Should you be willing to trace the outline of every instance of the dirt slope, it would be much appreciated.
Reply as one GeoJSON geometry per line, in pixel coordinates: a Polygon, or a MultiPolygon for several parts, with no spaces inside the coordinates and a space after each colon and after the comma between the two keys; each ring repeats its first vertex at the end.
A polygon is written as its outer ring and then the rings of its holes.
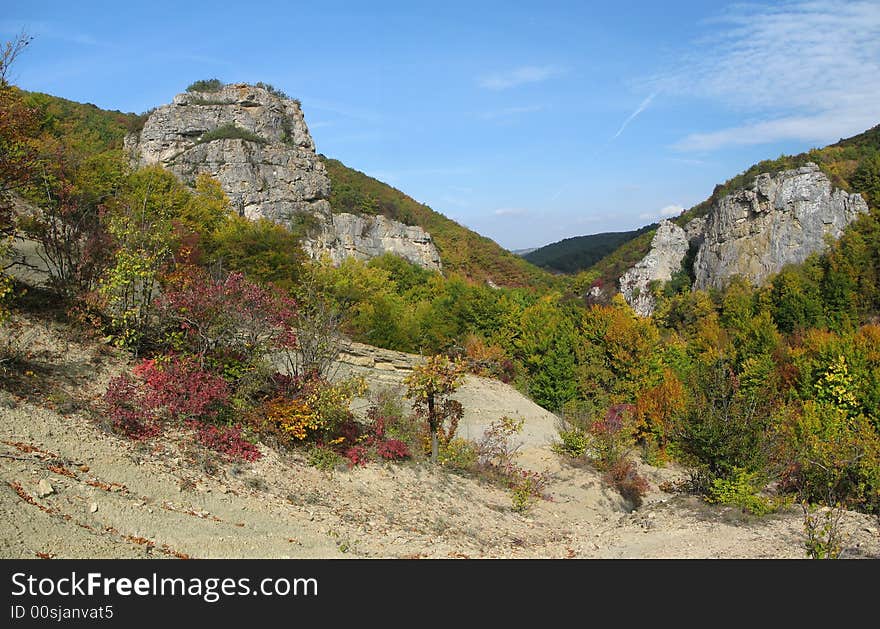
{"type": "MultiPolygon", "coordinates": [[[[82,408],[102,393],[110,376],[124,367],[123,357],[95,343],[66,341],[52,323],[27,324],[18,334],[29,355],[0,385],[0,557],[531,557],[554,558],[577,557],[802,557],[802,519],[799,509],[763,518],[748,517],[733,509],[711,507],[692,496],[662,493],[656,485],[682,476],[682,470],[644,468],[652,483],[645,505],[632,513],[617,493],[605,486],[596,471],[564,464],[546,447],[553,430],[553,417],[502,383],[473,378],[461,392],[469,414],[465,429],[472,436],[499,413],[520,414],[528,426],[522,451],[529,466],[549,472],[548,501],[539,501],[526,516],[512,511],[510,496],[504,489],[423,464],[375,464],[327,475],[307,465],[302,454],[281,455],[262,446],[265,456],[254,464],[213,466],[205,452],[175,439],[148,445],[131,443],[108,433],[82,408]],[[53,491],[41,497],[40,481],[49,481],[53,491]]],[[[880,557],[880,535],[877,520],[860,514],[846,514],[847,557],[880,557]]],[[[393,384],[399,376],[374,366],[359,366],[377,384],[393,384]]]]}

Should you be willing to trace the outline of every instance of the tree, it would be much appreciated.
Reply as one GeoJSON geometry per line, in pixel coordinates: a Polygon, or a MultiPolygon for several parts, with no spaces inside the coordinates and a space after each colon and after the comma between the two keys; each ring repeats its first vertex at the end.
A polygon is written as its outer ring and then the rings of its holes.
{"type": "Polygon", "coordinates": [[[514,355],[525,367],[529,375],[529,394],[539,404],[553,411],[558,410],[576,394],[575,361],[576,334],[574,324],[559,305],[554,295],[543,298],[523,311],[519,321],[520,335],[514,342],[514,355]]]}
{"type": "Polygon", "coordinates": [[[113,265],[102,280],[100,291],[106,309],[118,334],[117,345],[138,346],[147,327],[153,299],[158,293],[160,274],[172,261],[175,248],[175,221],[191,201],[191,195],[173,175],[159,166],[149,166],[134,173],[128,178],[119,194],[107,203],[108,215],[107,228],[116,245],[113,265]]]}
{"type": "Polygon", "coordinates": [[[0,235],[9,235],[10,221],[9,193],[25,184],[33,175],[37,160],[36,152],[29,142],[37,127],[36,111],[25,104],[22,93],[8,82],[9,69],[17,57],[30,42],[31,38],[22,33],[12,40],[0,46],[0,231],[5,232],[0,235]]]}
{"type": "Polygon", "coordinates": [[[436,464],[439,454],[439,441],[441,434],[447,444],[452,437],[463,414],[462,404],[450,397],[461,384],[464,377],[464,368],[460,363],[451,361],[444,355],[436,355],[428,358],[426,362],[415,367],[412,373],[403,381],[407,388],[406,397],[413,400],[413,406],[417,414],[425,419],[431,436],[431,461],[436,464]],[[448,421],[448,427],[444,430],[444,426],[448,421]]]}
{"type": "Polygon", "coordinates": [[[27,190],[27,198],[34,203],[19,219],[20,230],[40,245],[38,254],[44,261],[49,272],[51,284],[61,293],[67,295],[85,294],[95,288],[99,276],[111,262],[112,246],[101,217],[103,203],[115,193],[124,179],[127,169],[121,153],[113,151],[86,156],[79,150],[53,138],[40,138],[40,144],[44,149],[37,180],[27,190]]]}
{"type": "Polygon", "coordinates": [[[4,272],[11,266],[11,262],[5,263],[15,231],[11,193],[26,183],[33,175],[36,163],[36,153],[29,140],[37,126],[36,112],[24,103],[21,92],[8,83],[9,69],[16,58],[30,42],[31,38],[22,33],[0,47],[0,324],[6,317],[8,312],[4,304],[12,293],[12,278],[4,272]]]}

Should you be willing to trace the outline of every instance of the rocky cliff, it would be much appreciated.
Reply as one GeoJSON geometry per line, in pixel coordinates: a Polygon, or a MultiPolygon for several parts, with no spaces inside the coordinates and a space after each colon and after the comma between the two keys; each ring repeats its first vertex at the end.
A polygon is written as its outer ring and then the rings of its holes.
{"type": "Polygon", "coordinates": [[[653,280],[667,280],[680,268],[690,244],[697,248],[694,264],[694,289],[723,288],[733,276],[743,276],[757,286],[788,264],[803,262],[810,255],[824,250],[828,239],[838,239],[845,227],[869,209],[862,197],[833,187],[827,176],[812,162],[804,166],[772,175],[765,173],[757,176],[751,186],[737,190],[722,198],[711,207],[707,216],[691,220],[683,229],[665,221],[657,231],[648,255],[620,278],[620,291],[634,309],[642,315],[651,315],[655,305],[647,287],[653,280]]]}
{"type": "Polygon", "coordinates": [[[329,203],[330,182],[324,167],[317,155],[299,103],[262,88],[245,84],[232,84],[210,92],[189,92],[177,95],[170,104],[159,107],[149,116],[141,132],[125,138],[125,147],[133,163],[139,165],[159,163],[190,185],[198,174],[206,173],[217,179],[239,213],[251,219],[262,217],[287,225],[298,215],[311,215],[315,226],[302,245],[314,257],[326,254],[336,263],[349,256],[365,259],[388,252],[401,256],[425,268],[440,270],[440,258],[429,234],[419,227],[412,227],[381,217],[373,219],[347,214],[332,215],[329,203]]]}
{"type": "Polygon", "coordinates": [[[652,240],[650,252],[640,261],[620,278],[620,292],[637,313],[646,317],[653,313],[656,303],[650,289],[651,283],[657,281],[669,281],[674,273],[680,270],[682,261],[688,250],[688,238],[685,230],[668,220],[662,220],[652,240]]]}
{"type": "Polygon", "coordinates": [[[816,164],[810,163],[800,168],[784,171],[773,176],[766,174],[759,175],[751,187],[736,191],[721,199],[709,212],[703,232],[703,242],[698,251],[694,264],[695,288],[723,287],[734,274],[744,276],[757,285],[787,264],[803,262],[808,256],[826,249],[826,238],[838,239],[847,225],[869,209],[860,194],[851,194],[833,187],[829,179],[816,164]]]}
{"type": "Polygon", "coordinates": [[[347,257],[365,260],[387,253],[391,253],[409,260],[425,268],[438,271],[442,268],[440,256],[429,234],[419,226],[408,226],[383,216],[362,216],[343,213],[333,215],[330,223],[323,224],[303,245],[307,253],[316,258],[326,254],[334,264],[338,264],[347,257]]]}

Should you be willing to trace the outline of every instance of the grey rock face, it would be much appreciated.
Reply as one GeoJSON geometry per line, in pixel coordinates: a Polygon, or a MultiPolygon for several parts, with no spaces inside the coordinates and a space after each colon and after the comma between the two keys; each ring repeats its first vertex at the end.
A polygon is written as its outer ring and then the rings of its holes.
{"type": "Polygon", "coordinates": [[[338,219],[331,214],[329,202],[330,182],[325,169],[317,155],[299,103],[247,84],[230,84],[215,92],[198,92],[178,94],[171,103],[158,108],[149,117],[142,131],[125,138],[125,148],[135,165],[161,164],[191,186],[199,174],[206,173],[218,180],[234,207],[242,215],[252,219],[264,217],[287,226],[296,215],[311,215],[317,219],[316,235],[307,237],[304,248],[315,256],[327,252],[336,263],[349,255],[366,258],[390,251],[426,268],[439,269],[439,256],[427,232],[386,219],[371,221],[357,217],[338,219]],[[236,127],[242,137],[211,140],[209,132],[228,126],[236,127]]]}
{"type": "Polygon", "coordinates": [[[689,246],[688,237],[684,229],[667,220],[662,220],[652,240],[650,252],[620,278],[620,292],[636,313],[647,317],[653,313],[656,303],[650,289],[651,281],[669,281],[674,273],[680,270],[682,261],[687,253],[689,246]]]}
{"type": "Polygon", "coordinates": [[[360,216],[344,213],[331,216],[333,221],[303,245],[309,254],[316,258],[327,254],[334,264],[339,264],[344,258],[349,257],[364,260],[387,253],[391,253],[412,261],[424,268],[440,271],[441,267],[440,256],[428,232],[417,226],[408,226],[382,216],[360,216]]]}
{"type": "Polygon", "coordinates": [[[847,225],[869,209],[861,196],[833,188],[830,181],[816,164],[810,163],[802,167],[773,175],[763,174],[758,176],[751,187],[735,191],[719,201],[707,216],[701,244],[694,263],[695,289],[722,288],[733,276],[740,275],[757,285],[789,263],[802,263],[809,255],[825,250],[827,238],[838,239],[847,225]]]}

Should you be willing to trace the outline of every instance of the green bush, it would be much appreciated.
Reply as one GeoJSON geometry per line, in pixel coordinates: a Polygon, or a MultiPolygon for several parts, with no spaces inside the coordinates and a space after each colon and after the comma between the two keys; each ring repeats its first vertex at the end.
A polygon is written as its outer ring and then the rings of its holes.
{"type": "Polygon", "coordinates": [[[471,441],[461,438],[456,437],[444,444],[440,444],[438,462],[445,467],[462,471],[474,471],[478,462],[478,454],[476,444],[471,441]]]}
{"type": "Polygon", "coordinates": [[[342,456],[330,448],[319,446],[313,446],[308,453],[308,464],[324,472],[332,472],[342,468],[344,460],[342,456]]]}
{"type": "Polygon", "coordinates": [[[690,382],[692,399],[688,409],[676,423],[674,434],[675,446],[697,470],[694,478],[698,490],[708,491],[715,479],[733,480],[742,472],[750,473],[767,470],[772,442],[769,413],[764,401],[764,392],[743,389],[727,361],[719,360],[714,365],[697,368],[690,382]]]}
{"type": "Polygon", "coordinates": [[[299,105],[302,103],[297,99],[291,99],[291,97],[283,91],[268,83],[260,81],[255,84],[256,87],[263,89],[273,95],[283,99],[292,100],[299,105]]]}
{"type": "Polygon", "coordinates": [[[187,92],[216,92],[221,90],[225,86],[218,78],[210,78],[212,79],[198,80],[189,85],[186,89],[187,92]]]}
{"type": "Polygon", "coordinates": [[[558,434],[560,441],[555,443],[551,446],[554,452],[560,455],[575,458],[579,458],[585,455],[591,441],[589,436],[583,431],[575,426],[569,429],[562,429],[558,430],[558,434]]]}
{"type": "Polygon", "coordinates": [[[203,134],[199,139],[198,143],[200,144],[223,139],[239,139],[260,144],[266,144],[267,140],[256,134],[250,131],[237,126],[234,124],[230,123],[214,129],[203,134]]]}
{"type": "Polygon", "coordinates": [[[706,500],[711,503],[737,506],[754,515],[766,515],[776,510],[778,506],[776,502],[766,497],[759,495],[760,485],[759,474],[742,470],[736,470],[729,479],[719,478],[714,479],[709,488],[706,500]]]}

